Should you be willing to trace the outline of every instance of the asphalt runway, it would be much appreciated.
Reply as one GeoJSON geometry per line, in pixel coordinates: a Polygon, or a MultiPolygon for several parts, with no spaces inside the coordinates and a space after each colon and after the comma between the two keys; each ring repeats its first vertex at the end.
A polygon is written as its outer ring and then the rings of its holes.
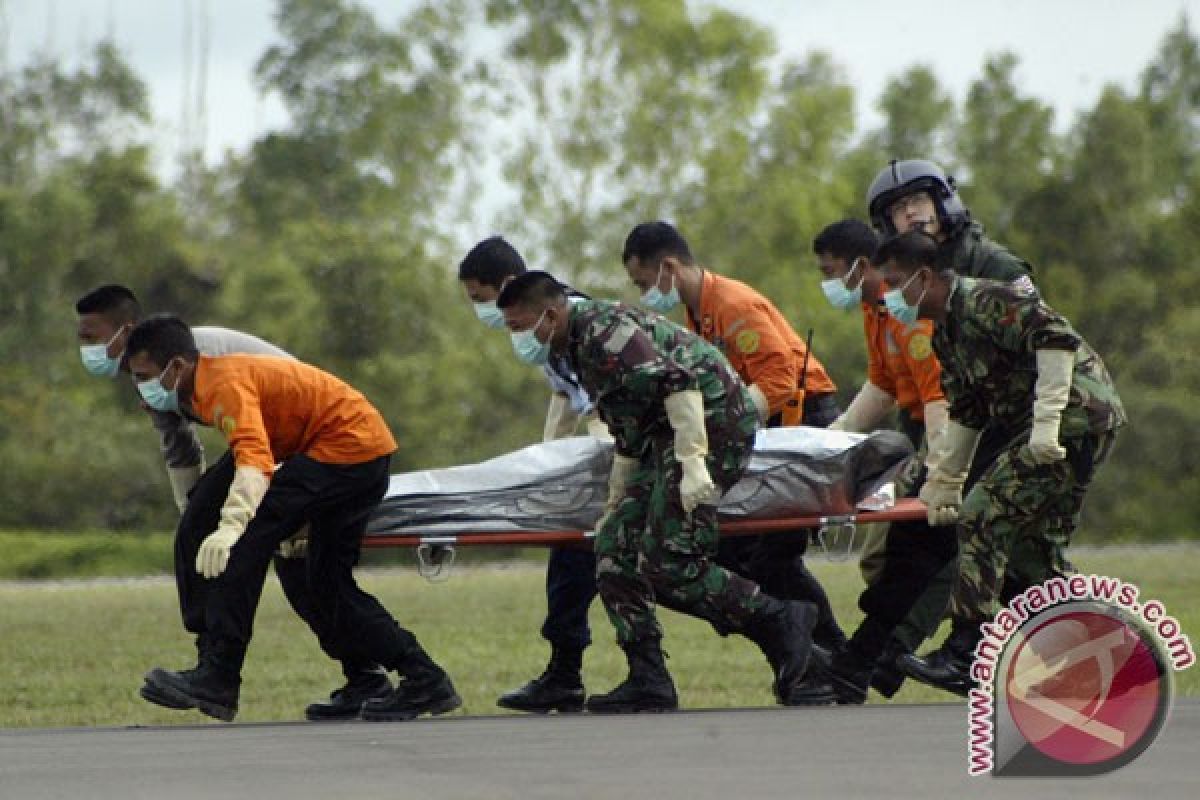
{"type": "Polygon", "coordinates": [[[722,710],[608,717],[587,715],[456,717],[401,723],[307,723],[206,725],[145,728],[0,730],[0,798],[6,800],[247,798],[255,800],[446,798],[456,800],[527,798],[554,800],[702,800],[706,798],[994,798],[1193,798],[1200,794],[1200,701],[1177,701],[1165,731],[1136,762],[1105,776],[1070,780],[971,778],[966,774],[966,711],[964,705],[874,706],[843,708],[722,710]]]}

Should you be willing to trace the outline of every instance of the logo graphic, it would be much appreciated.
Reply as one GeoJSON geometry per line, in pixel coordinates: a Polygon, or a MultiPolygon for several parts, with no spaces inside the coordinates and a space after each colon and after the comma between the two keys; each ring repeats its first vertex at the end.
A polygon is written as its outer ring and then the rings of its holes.
{"type": "Polygon", "coordinates": [[[1092,601],[1073,601],[1051,609],[1024,624],[1010,640],[996,674],[995,775],[1093,775],[1111,771],[1132,761],[1153,742],[1166,720],[1172,696],[1171,671],[1160,647],[1136,619],[1119,607],[1092,601]]]}
{"type": "Polygon", "coordinates": [[[755,353],[758,349],[760,342],[760,337],[757,331],[748,329],[737,333],[735,337],[735,342],[739,351],[747,355],[755,353]]]}
{"type": "Polygon", "coordinates": [[[930,337],[923,333],[916,333],[909,340],[908,348],[910,357],[919,361],[928,358],[932,353],[932,347],[930,337]]]}
{"type": "Polygon", "coordinates": [[[976,685],[968,694],[968,771],[970,775],[1023,776],[1083,776],[1107,773],[1133,761],[1152,744],[1166,722],[1173,697],[1173,672],[1189,668],[1197,661],[1190,640],[1159,600],[1139,600],[1139,587],[1108,576],[1076,574],[1056,577],[1016,595],[990,622],[983,624],[969,674],[976,685]]]}

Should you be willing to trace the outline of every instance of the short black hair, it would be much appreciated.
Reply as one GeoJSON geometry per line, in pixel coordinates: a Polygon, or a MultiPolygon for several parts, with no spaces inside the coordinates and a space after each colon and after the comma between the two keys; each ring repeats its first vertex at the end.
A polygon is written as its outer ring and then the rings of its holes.
{"type": "Polygon", "coordinates": [[[567,298],[567,288],[550,274],[542,271],[529,271],[516,277],[505,286],[497,298],[496,305],[500,309],[523,305],[540,308],[565,302],[567,298]]]}
{"type": "Polygon", "coordinates": [[[622,254],[622,263],[626,264],[635,256],[642,266],[652,265],[666,256],[674,256],[685,264],[693,264],[693,259],[689,246],[681,234],[668,222],[660,220],[641,223],[634,227],[626,238],[622,254]]]}
{"type": "Polygon", "coordinates": [[[938,244],[935,238],[922,230],[916,229],[890,237],[883,242],[876,251],[872,259],[874,265],[881,266],[891,261],[906,272],[912,272],[923,267],[930,267],[937,271],[938,244]]]}
{"type": "Polygon", "coordinates": [[[124,323],[135,322],[141,318],[141,307],[132,290],[124,286],[115,284],[106,284],[90,291],[77,300],[75,308],[78,315],[99,314],[115,322],[124,323]]]}
{"type": "Polygon", "coordinates": [[[873,228],[861,220],[853,218],[846,218],[825,227],[813,240],[813,253],[819,256],[825,254],[851,262],[861,257],[871,259],[879,245],[879,237],[873,228]]]}
{"type": "Polygon", "coordinates": [[[461,261],[458,272],[458,281],[474,280],[484,285],[499,289],[507,278],[518,276],[527,273],[527,266],[518,251],[501,236],[492,236],[476,244],[461,261]]]}
{"type": "Polygon", "coordinates": [[[183,356],[193,361],[198,354],[192,331],[182,319],[173,314],[153,314],[137,324],[131,332],[126,348],[126,354],[129,359],[144,351],[158,366],[165,366],[173,357],[183,356]]]}

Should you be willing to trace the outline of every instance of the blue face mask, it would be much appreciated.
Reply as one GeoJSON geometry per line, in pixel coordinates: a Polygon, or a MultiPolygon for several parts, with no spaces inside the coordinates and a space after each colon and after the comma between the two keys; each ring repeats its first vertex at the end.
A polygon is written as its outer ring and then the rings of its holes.
{"type": "Polygon", "coordinates": [[[903,292],[915,279],[918,273],[914,273],[902,287],[885,292],[883,299],[887,310],[890,315],[911,329],[915,325],[918,318],[919,306],[926,293],[924,289],[915,304],[910,304],[904,299],[903,292]]]}
{"type": "Polygon", "coordinates": [[[498,329],[504,327],[504,321],[503,312],[499,310],[494,302],[477,302],[473,304],[474,308],[474,312],[478,319],[489,328],[498,329]]]}
{"type": "Polygon", "coordinates": [[[678,305],[681,301],[677,286],[675,286],[674,276],[672,276],[672,283],[670,291],[664,294],[658,287],[665,264],[660,267],[654,286],[653,284],[641,297],[641,302],[646,306],[661,313],[668,313],[678,305]]]}
{"type": "Polygon", "coordinates": [[[80,345],[81,359],[86,371],[91,374],[98,377],[112,377],[117,374],[121,360],[121,355],[114,358],[108,356],[107,352],[108,348],[120,335],[122,331],[119,329],[106,344],[80,345]]]}
{"type": "Polygon", "coordinates": [[[843,278],[833,278],[821,281],[821,287],[827,299],[834,308],[841,310],[849,310],[862,302],[862,284],[865,276],[859,278],[857,285],[854,289],[847,288],[846,280],[850,278],[862,260],[857,258],[851,268],[843,278]]]}
{"type": "Polygon", "coordinates": [[[533,365],[543,365],[547,363],[551,349],[550,342],[541,342],[535,334],[545,316],[546,311],[543,311],[537,322],[531,329],[524,331],[515,331],[510,333],[513,348],[517,356],[522,362],[533,365]]]}
{"type": "Polygon", "coordinates": [[[168,391],[162,384],[162,377],[169,368],[169,364],[157,378],[137,383],[137,388],[144,401],[150,408],[162,412],[179,412],[178,386],[168,391]]]}

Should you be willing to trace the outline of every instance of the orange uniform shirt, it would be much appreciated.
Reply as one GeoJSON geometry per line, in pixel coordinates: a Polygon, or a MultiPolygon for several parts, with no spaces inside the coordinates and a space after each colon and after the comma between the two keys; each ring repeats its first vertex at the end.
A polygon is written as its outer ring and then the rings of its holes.
{"type": "Polygon", "coordinates": [[[330,374],[303,362],[267,356],[232,354],[218,357],[200,356],[195,371],[192,410],[202,423],[218,429],[227,441],[238,467],[253,465],[271,477],[275,464],[300,453],[326,464],[361,464],[396,451],[397,445],[384,419],[361,393],[330,374]]]}
{"type": "MultiPolygon", "coordinates": [[[[807,350],[805,343],[796,333],[781,313],[768,299],[744,283],[707,271],[703,273],[698,321],[688,310],[688,326],[721,350],[738,374],[749,384],[756,384],[766,397],[770,416],[780,412],[786,402],[794,398],[807,350]]],[[[835,392],[837,388],[815,355],[810,354],[803,388],[812,396],[835,392]]]]}
{"type": "Polygon", "coordinates": [[[933,322],[929,320],[920,319],[912,329],[897,320],[881,307],[863,303],[864,327],[868,353],[868,380],[879,388],[895,397],[898,406],[906,410],[910,418],[924,421],[924,405],[929,402],[945,399],[940,382],[941,370],[940,364],[932,349],[933,322]]]}

